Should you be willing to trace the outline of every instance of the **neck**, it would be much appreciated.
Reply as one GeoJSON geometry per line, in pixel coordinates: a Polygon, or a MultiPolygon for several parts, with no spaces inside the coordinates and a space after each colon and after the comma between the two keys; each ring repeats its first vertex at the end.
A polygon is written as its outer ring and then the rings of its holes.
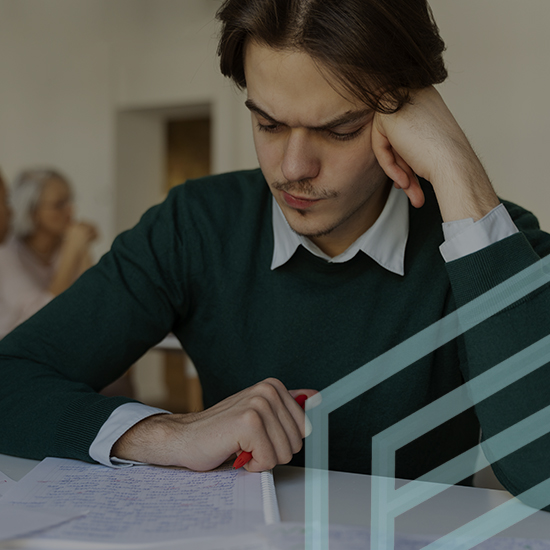
{"type": "Polygon", "coordinates": [[[51,263],[53,257],[61,244],[61,237],[47,233],[37,232],[26,237],[24,240],[25,245],[43,262],[47,264],[51,263]]]}

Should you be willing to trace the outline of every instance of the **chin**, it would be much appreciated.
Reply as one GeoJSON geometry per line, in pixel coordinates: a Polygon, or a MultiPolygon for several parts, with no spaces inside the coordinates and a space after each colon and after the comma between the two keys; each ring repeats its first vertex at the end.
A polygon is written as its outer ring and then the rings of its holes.
{"type": "Polygon", "coordinates": [[[294,224],[289,224],[292,230],[299,235],[310,239],[324,236],[329,234],[337,227],[328,225],[329,226],[319,226],[315,227],[310,225],[308,226],[301,226],[294,224]]]}

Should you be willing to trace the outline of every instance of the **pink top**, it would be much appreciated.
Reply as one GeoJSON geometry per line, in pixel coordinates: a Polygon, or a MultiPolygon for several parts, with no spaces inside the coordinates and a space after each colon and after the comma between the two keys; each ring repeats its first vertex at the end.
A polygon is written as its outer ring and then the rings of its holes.
{"type": "Polygon", "coordinates": [[[0,246],[0,339],[14,328],[31,316],[49,302],[54,297],[47,290],[56,268],[56,261],[47,266],[42,262],[20,241],[12,237],[4,245],[0,246]]]}

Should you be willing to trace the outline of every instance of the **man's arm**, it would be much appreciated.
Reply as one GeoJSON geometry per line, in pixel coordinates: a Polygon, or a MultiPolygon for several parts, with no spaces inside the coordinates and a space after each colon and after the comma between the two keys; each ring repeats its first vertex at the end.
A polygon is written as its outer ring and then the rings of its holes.
{"type": "Polygon", "coordinates": [[[470,218],[477,222],[499,204],[499,200],[481,163],[459,125],[435,88],[431,87],[413,93],[411,102],[394,114],[388,115],[376,114],[373,124],[372,137],[374,151],[381,166],[397,187],[403,188],[414,207],[421,207],[424,201],[424,196],[415,175],[420,176],[431,183],[435,191],[444,222],[448,222],[470,218]]]}
{"type": "MultiPolygon", "coordinates": [[[[373,130],[373,145],[378,158],[387,175],[406,192],[413,206],[422,207],[424,198],[415,173],[431,181],[445,223],[469,218],[478,223],[488,214],[493,215],[499,202],[484,170],[459,126],[434,88],[413,93],[412,103],[394,115],[376,116],[373,130]]],[[[456,307],[463,306],[528,268],[550,253],[550,236],[542,232],[535,217],[517,206],[505,204],[518,231],[500,239],[488,240],[488,245],[474,250],[446,264],[456,307]]],[[[467,382],[499,364],[548,335],[550,324],[550,289],[548,283],[459,336],[460,367],[467,382]]],[[[483,439],[486,440],[534,414],[549,405],[550,370],[548,365],[544,365],[533,372],[476,404],[475,409],[481,425],[483,439]]],[[[501,482],[513,494],[518,495],[549,477],[550,434],[546,434],[530,444],[493,463],[493,469],[501,482]]],[[[547,502],[534,500],[526,503],[536,507],[547,507],[547,502]]],[[[487,456],[491,461],[491,448],[487,448],[487,456]]]]}

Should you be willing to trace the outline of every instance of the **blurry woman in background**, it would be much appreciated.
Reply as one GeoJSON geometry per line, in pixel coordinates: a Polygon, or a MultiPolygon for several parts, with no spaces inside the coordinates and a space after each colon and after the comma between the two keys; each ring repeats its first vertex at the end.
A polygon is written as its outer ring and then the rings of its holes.
{"type": "Polygon", "coordinates": [[[0,338],[37,311],[55,296],[67,289],[92,263],[89,247],[98,235],[95,227],[89,223],[77,222],[73,219],[73,194],[67,179],[57,171],[49,170],[29,170],[22,173],[17,179],[12,192],[13,216],[13,233],[4,246],[0,247],[0,338]]]}
{"type": "MultiPolygon", "coordinates": [[[[12,194],[13,214],[13,232],[0,248],[0,339],[66,289],[93,263],[90,252],[90,245],[97,237],[96,227],[89,223],[75,221],[72,189],[67,179],[57,171],[48,169],[23,171],[16,180],[12,194]]],[[[8,204],[6,187],[0,173],[0,244],[8,230],[12,212],[8,204]]],[[[126,374],[102,390],[103,395],[122,395],[133,397],[134,393],[130,375],[126,374]]]]}

